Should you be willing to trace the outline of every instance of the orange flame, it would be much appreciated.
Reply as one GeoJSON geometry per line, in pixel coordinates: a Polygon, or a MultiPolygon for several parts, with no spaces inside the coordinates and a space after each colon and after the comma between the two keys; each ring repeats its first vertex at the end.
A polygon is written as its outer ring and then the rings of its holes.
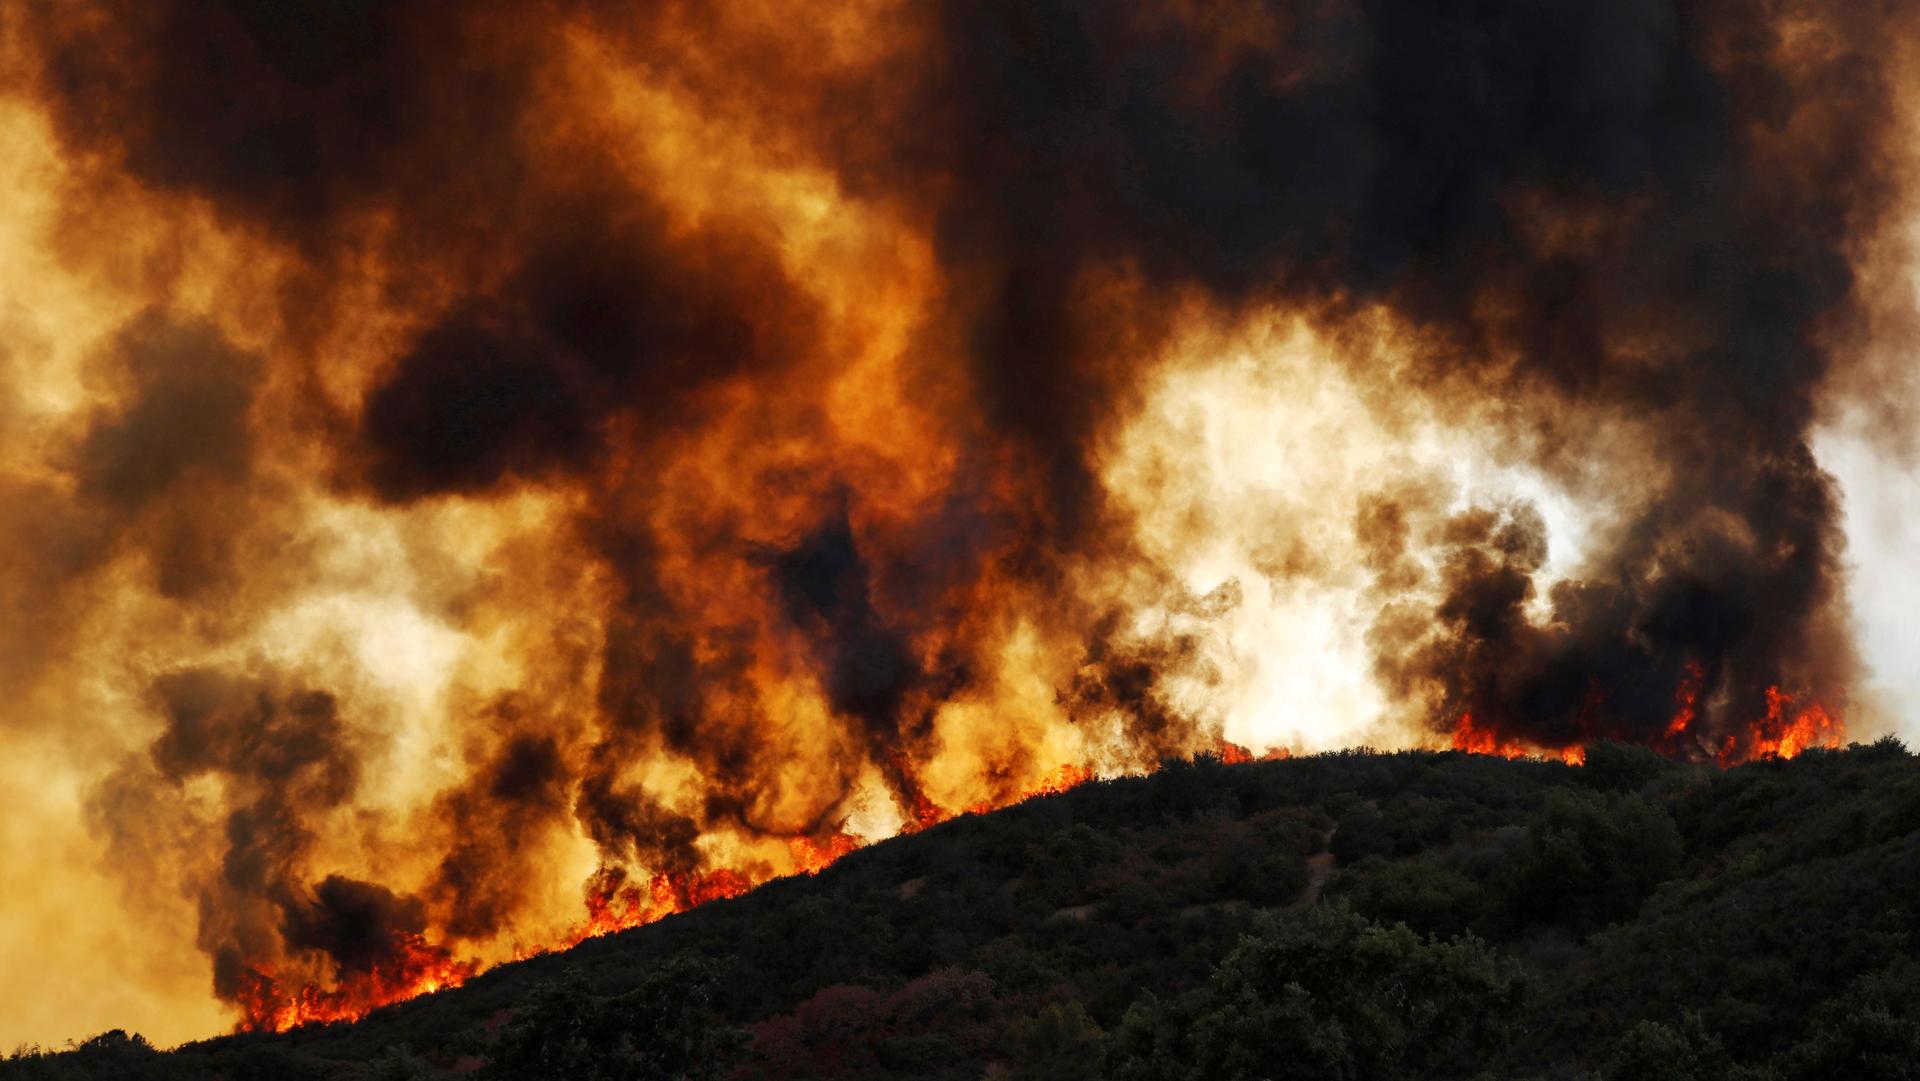
{"type": "Polygon", "coordinates": [[[588,918],[565,933],[555,945],[521,953],[520,958],[568,949],[584,940],[650,924],[708,902],[741,895],[756,885],[747,875],[728,867],[711,871],[655,873],[645,887],[631,885],[616,889],[590,891],[587,898],[588,918]]]}
{"type": "MultiPolygon", "coordinates": [[[[353,983],[329,991],[312,984],[284,992],[272,976],[255,970],[240,996],[244,1014],[239,1031],[283,1032],[307,1024],[353,1020],[379,1007],[459,985],[481,970],[478,962],[454,961],[445,949],[427,944],[420,936],[408,936],[398,961],[379,967],[353,983]]],[[[708,902],[744,894],[758,884],[748,873],[729,868],[701,872],[656,872],[643,887],[638,884],[591,889],[586,897],[587,918],[570,928],[553,943],[514,951],[515,961],[569,949],[581,942],[656,922],[708,902]]],[[[787,840],[796,873],[814,875],[863,846],[861,838],[837,831],[818,839],[800,835],[787,840]]],[[[1086,764],[1062,763],[1023,789],[1014,800],[978,802],[965,808],[968,814],[983,814],[1028,799],[1061,794],[1097,778],[1094,769],[1086,764]]],[[[1285,760],[1292,756],[1286,747],[1275,747],[1256,757],[1248,747],[1222,740],[1216,755],[1224,764],[1285,760]]],[[[922,795],[900,830],[904,835],[928,828],[954,816],[922,795]]],[[[1526,752],[1477,751],[1492,735],[1473,728],[1469,717],[1456,735],[1456,747],[1464,739],[1474,742],[1477,753],[1502,753],[1517,758],[1526,752]]],[[[1577,763],[1584,755],[1579,747],[1561,753],[1567,760],[1577,763]]]]}
{"type": "Polygon", "coordinates": [[[1776,684],[1766,689],[1767,715],[1749,728],[1744,748],[1740,736],[1728,736],[1717,758],[1722,765],[1763,758],[1790,759],[1813,747],[1840,747],[1844,734],[1844,724],[1819,702],[1811,701],[1796,710],[1798,696],[1783,693],[1776,684]]]}
{"type": "Polygon", "coordinates": [[[1042,777],[1040,781],[1022,793],[1021,800],[1046,795],[1059,794],[1092,780],[1094,776],[1093,770],[1087,766],[1068,763],[1060,766],[1042,777]]]}
{"type": "MultiPolygon", "coordinates": [[[[355,1019],[376,1008],[463,983],[480,969],[476,962],[454,962],[446,950],[431,946],[418,936],[409,936],[399,961],[338,990],[325,990],[310,984],[286,994],[271,976],[256,971],[241,995],[244,1016],[239,1030],[280,1032],[308,1024],[355,1019]]],[[[758,884],[749,874],[729,867],[710,871],[655,873],[643,888],[638,884],[590,890],[586,898],[587,918],[567,930],[555,943],[515,950],[515,961],[566,950],[586,940],[650,924],[708,902],[741,895],[758,884]]],[[[814,875],[862,846],[862,840],[841,831],[819,838],[796,836],[787,841],[797,873],[814,875]]],[[[1091,766],[1065,762],[1040,777],[1010,803],[1064,792],[1095,778],[1091,766]]],[[[921,795],[901,832],[912,833],[951,818],[952,814],[921,795]]],[[[987,813],[997,807],[990,801],[969,806],[968,813],[987,813]]],[[[1250,752],[1236,748],[1244,757],[1235,761],[1251,760],[1250,752]]]]}
{"type": "Polygon", "coordinates": [[[1569,765],[1584,765],[1586,756],[1584,747],[1576,743],[1559,749],[1536,747],[1501,738],[1494,730],[1478,726],[1470,712],[1463,713],[1453,733],[1452,749],[1468,753],[1495,756],[1511,759],[1528,758],[1545,758],[1557,760],[1569,765]]]}
{"type": "Polygon", "coordinates": [[[1219,746],[1218,756],[1222,763],[1230,765],[1253,761],[1255,756],[1248,747],[1222,739],[1219,746]]]}
{"type": "Polygon", "coordinates": [[[909,819],[902,825],[901,832],[905,834],[915,833],[943,822],[952,816],[948,811],[936,804],[922,793],[916,793],[913,800],[914,804],[909,819]]]}
{"type": "Polygon", "coordinates": [[[1696,718],[1696,703],[1704,681],[1704,669],[1698,662],[1690,661],[1685,665],[1686,673],[1675,693],[1676,711],[1665,732],[1669,740],[1675,739],[1685,734],[1696,718]]]}
{"type": "Polygon", "coordinates": [[[308,982],[297,989],[283,988],[272,974],[255,969],[248,972],[238,998],[244,1015],[236,1028],[244,1032],[283,1032],[300,1026],[356,1019],[377,1008],[462,984],[479,970],[475,962],[454,960],[446,949],[428,944],[422,936],[412,933],[404,937],[395,956],[329,990],[308,982]]]}
{"type": "Polygon", "coordinates": [[[820,841],[807,837],[796,837],[789,840],[789,848],[799,873],[814,875],[861,846],[859,839],[845,833],[837,832],[820,841]]]}

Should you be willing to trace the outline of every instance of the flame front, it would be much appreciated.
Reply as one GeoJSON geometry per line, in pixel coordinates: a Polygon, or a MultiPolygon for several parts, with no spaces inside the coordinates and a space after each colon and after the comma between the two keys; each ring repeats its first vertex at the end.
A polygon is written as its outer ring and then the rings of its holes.
{"type": "Polygon", "coordinates": [[[1776,685],[1766,689],[1767,711],[1765,717],[1752,724],[1746,732],[1729,735],[1721,746],[1718,758],[1723,765],[1746,760],[1771,757],[1790,759],[1811,748],[1837,748],[1843,742],[1845,731],[1839,720],[1817,701],[1803,701],[1781,691],[1776,685]]]}
{"type": "Polygon", "coordinates": [[[1698,716],[1698,701],[1704,678],[1704,671],[1698,663],[1690,661],[1685,665],[1685,673],[1675,693],[1675,712],[1665,731],[1665,736],[1670,740],[1677,740],[1686,736],[1698,716]]]}
{"type": "Polygon", "coordinates": [[[1496,733],[1476,725],[1471,714],[1462,714],[1453,734],[1451,749],[1473,754],[1496,756],[1509,759],[1528,758],[1548,758],[1557,760],[1569,765],[1582,765],[1585,761],[1585,748],[1577,744],[1556,748],[1541,748],[1502,738],[1496,733]]]}
{"type": "Polygon", "coordinates": [[[433,946],[419,935],[406,936],[392,955],[381,959],[372,969],[338,981],[328,990],[309,982],[287,987],[270,974],[254,970],[246,974],[236,1001],[242,1012],[236,1028],[244,1032],[283,1032],[300,1026],[358,1019],[375,1008],[458,986],[476,973],[477,964],[454,960],[444,948],[433,946]]]}

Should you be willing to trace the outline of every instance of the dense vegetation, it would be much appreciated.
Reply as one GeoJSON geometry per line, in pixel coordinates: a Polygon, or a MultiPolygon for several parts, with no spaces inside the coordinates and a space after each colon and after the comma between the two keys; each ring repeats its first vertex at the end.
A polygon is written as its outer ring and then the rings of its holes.
{"type": "Polygon", "coordinates": [[[0,1066],[2,1081],[31,1078],[650,1078],[1356,1079],[1447,1078],[1751,1079],[1920,1077],[1920,764],[1891,740],[1725,770],[1669,762],[1642,748],[1596,745],[1585,768],[1448,753],[1345,753],[1269,764],[1173,763],[1154,776],[1097,783],[868,848],[811,878],[792,878],[655,925],[491,972],[461,989],[380,1011],[356,1024],[206,1041],[163,1054],[118,1031],[55,1055],[24,1051],[0,1066]]]}

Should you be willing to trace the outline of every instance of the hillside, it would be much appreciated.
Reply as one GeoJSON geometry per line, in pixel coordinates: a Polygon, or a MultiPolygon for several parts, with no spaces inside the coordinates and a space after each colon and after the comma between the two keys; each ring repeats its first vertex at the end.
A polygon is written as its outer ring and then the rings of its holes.
{"type": "Polygon", "coordinates": [[[458,989],[379,1011],[358,1023],[211,1040],[162,1054],[119,1032],[61,1054],[19,1053],[0,1067],[0,1079],[575,1077],[1148,1079],[1153,1078],[1908,1078],[1920,1059],[1920,901],[1920,765],[1895,741],[1721,769],[1670,762],[1642,749],[1599,744],[1584,767],[1453,753],[1345,753],[1279,762],[1171,764],[1151,777],[1099,782],[857,851],[814,877],[791,878],[650,926],[493,971],[458,989]]]}

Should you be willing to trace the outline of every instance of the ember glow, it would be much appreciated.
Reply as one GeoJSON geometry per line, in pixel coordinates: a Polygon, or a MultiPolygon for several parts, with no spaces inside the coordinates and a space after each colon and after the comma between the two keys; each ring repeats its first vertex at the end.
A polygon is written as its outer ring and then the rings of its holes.
{"type": "Polygon", "coordinates": [[[1698,716],[1699,697],[1705,678],[1704,670],[1698,663],[1688,662],[1684,667],[1684,674],[1674,696],[1675,712],[1663,735],[1669,740],[1679,740],[1685,738],[1698,716]]]}
{"type": "Polygon", "coordinates": [[[406,935],[365,971],[342,975],[329,990],[310,984],[284,986],[266,973],[251,970],[243,976],[238,1003],[243,1011],[236,1027],[239,1031],[278,1032],[305,1025],[355,1019],[378,1007],[459,985],[475,973],[474,963],[454,961],[444,949],[429,945],[420,935],[406,935]]]}
{"type": "Polygon", "coordinates": [[[1545,758],[1557,760],[1570,765],[1579,765],[1585,762],[1585,748],[1577,744],[1553,749],[1531,746],[1502,738],[1492,731],[1478,727],[1470,714],[1462,714],[1454,729],[1451,748],[1471,754],[1488,755],[1511,759],[1524,758],[1545,758]]]}
{"type": "Polygon", "coordinates": [[[1699,763],[1735,764],[1880,733],[1852,624],[1859,579],[1911,566],[1850,569],[1848,497],[1815,450],[1841,424],[1854,455],[1912,451],[1918,58],[1911,5],[1671,0],[1555,5],[844,0],[802,18],[758,0],[649,5],[390,2],[288,6],[259,0],[24,0],[0,22],[0,692],[9,809],[0,971],[44,974],[0,987],[0,1044],[136,1028],[159,1041],[352,1017],[508,961],[649,922],[947,819],[1204,754],[1229,763],[1364,745],[1579,760],[1597,740],[1633,741],[1699,763]]]}
{"type": "Polygon", "coordinates": [[[839,859],[860,847],[860,840],[852,835],[835,832],[820,842],[810,838],[793,838],[790,845],[797,870],[808,875],[816,874],[839,859]]]}
{"type": "Polygon", "coordinates": [[[627,883],[618,872],[602,873],[590,886],[587,900],[588,918],[568,931],[556,945],[530,950],[522,956],[568,948],[590,938],[649,924],[707,902],[738,896],[750,889],[752,884],[745,875],[725,868],[707,872],[653,874],[645,884],[627,883]]]}
{"type": "Polygon", "coordinates": [[[1792,758],[1811,747],[1835,748],[1842,744],[1846,730],[1839,720],[1817,701],[1803,701],[1782,692],[1776,687],[1769,687],[1766,692],[1767,715],[1750,726],[1746,732],[1729,735],[1721,747],[1719,758],[1723,765],[1747,759],[1771,757],[1792,758]]]}

